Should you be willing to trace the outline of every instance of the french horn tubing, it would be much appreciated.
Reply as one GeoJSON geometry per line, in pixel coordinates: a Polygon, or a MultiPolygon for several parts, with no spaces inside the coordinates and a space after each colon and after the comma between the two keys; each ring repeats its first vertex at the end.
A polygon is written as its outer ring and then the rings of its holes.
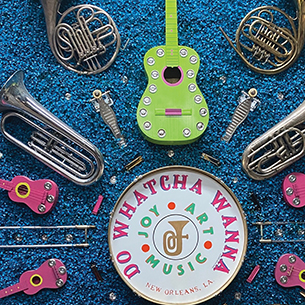
{"type": "Polygon", "coordinates": [[[256,180],[263,180],[273,176],[304,156],[305,152],[305,100],[301,105],[285,118],[251,143],[248,146],[245,150],[242,157],[242,166],[247,175],[256,180]]]}
{"type": "Polygon", "coordinates": [[[1,123],[1,130],[4,136],[11,142],[21,148],[28,153],[63,176],[75,183],[83,186],[92,184],[100,178],[103,172],[104,167],[103,158],[99,150],[94,145],[71,128],[46,109],[31,96],[25,87],[23,82],[24,74],[22,71],[16,71],[8,80],[2,88],[0,92],[0,112],[3,112],[1,123]],[[32,132],[29,139],[24,140],[21,135],[17,138],[7,131],[7,127],[10,117],[22,124],[26,124],[26,128],[31,128],[32,132]]]}
{"type": "Polygon", "coordinates": [[[62,0],[40,0],[43,8],[46,24],[48,38],[51,50],[58,62],[66,68],[79,74],[85,74],[87,75],[100,73],[108,68],[114,61],[120,49],[121,43],[120,35],[116,26],[113,20],[107,12],[96,6],[87,4],[74,6],[63,13],[57,24],[57,19],[58,11],[62,0]]]}
{"type": "Polygon", "coordinates": [[[240,24],[236,32],[235,42],[236,47],[221,27],[220,29],[231,46],[241,58],[246,65],[255,72],[270,75],[279,73],[289,68],[298,58],[304,45],[305,39],[305,0],[293,0],[297,10],[297,20],[298,26],[296,30],[295,20],[283,11],[276,7],[270,6],[264,6],[256,8],[246,15],[240,24]],[[286,26],[281,26],[277,25],[278,19],[286,20],[286,26]]]}

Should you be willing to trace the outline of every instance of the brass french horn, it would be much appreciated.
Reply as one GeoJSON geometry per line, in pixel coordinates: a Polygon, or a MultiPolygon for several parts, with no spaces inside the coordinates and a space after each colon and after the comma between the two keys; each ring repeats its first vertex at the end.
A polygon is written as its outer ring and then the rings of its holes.
{"type": "Polygon", "coordinates": [[[255,72],[270,75],[279,73],[289,68],[298,58],[304,45],[305,39],[305,0],[293,0],[297,10],[297,19],[298,27],[296,28],[294,19],[283,11],[276,7],[270,6],[264,6],[256,8],[246,15],[240,24],[236,32],[235,46],[223,29],[219,28],[229,43],[241,58],[246,65],[255,72]],[[286,26],[280,26],[276,24],[279,20],[274,20],[276,16],[286,20],[286,26]]]}
{"type": "Polygon", "coordinates": [[[48,38],[51,50],[58,61],[66,68],[79,74],[85,74],[87,75],[99,73],[107,69],[114,61],[119,51],[121,44],[120,34],[114,22],[108,13],[96,6],[88,4],[80,5],[72,7],[63,13],[57,23],[58,11],[62,0],[40,0],[42,5],[45,17],[48,38]]]}
{"type": "Polygon", "coordinates": [[[25,87],[23,81],[24,74],[21,70],[11,76],[2,88],[0,92],[0,112],[2,112],[1,126],[1,130],[4,136],[10,141],[37,159],[74,183],[85,186],[94,183],[101,177],[104,167],[103,158],[99,150],[90,142],[60,120],[46,109],[31,96],[25,87]],[[11,118],[18,120],[19,124],[25,124],[27,129],[32,131],[28,139],[24,139],[26,136],[19,134],[18,138],[7,131],[7,127],[11,118]]]}

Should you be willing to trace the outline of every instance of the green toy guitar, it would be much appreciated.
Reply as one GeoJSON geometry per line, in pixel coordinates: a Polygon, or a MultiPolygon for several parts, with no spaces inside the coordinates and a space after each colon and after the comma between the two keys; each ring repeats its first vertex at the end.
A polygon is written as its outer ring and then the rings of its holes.
{"type": "Polygon", "coordinates": [[[144,65],[146,73],[148,77],[148,85],[142,97],[137,110],[137,119],[139,127],[145,138],[152,143],[164,145],[181,145],[193,142],[201,136],[206,128],[209,120],[209,113],[207,105],[204,98],[197,85],[196,80],[197,73],[200,65],[200,60],[198,55],[193,49],[183,46],[178,46],[177,23],[177,5],[176,0],[166,0],[166,45],[152,48],[146,54],[144,58],[144,65]]]}

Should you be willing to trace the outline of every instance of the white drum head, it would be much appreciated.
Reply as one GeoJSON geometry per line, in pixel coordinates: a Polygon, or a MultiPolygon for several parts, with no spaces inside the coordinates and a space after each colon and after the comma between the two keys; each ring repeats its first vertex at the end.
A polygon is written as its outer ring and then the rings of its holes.
{"type": "Polygon", "coordinates": [[[152,171],[144,175],[127,187],[116,203],[110,222],[108,236],[110,250],[115,268],[128,286],[140,296],[155,303],[164,304],[195,304],[208,300],[221,292],[227,287],[237,274],[243,261],[247,245],[247,227],[242,209],[237,199],[229,188],[222,182],[212,175],[204,171],[190,167],[180,166],[169,166],[152,171]]]}

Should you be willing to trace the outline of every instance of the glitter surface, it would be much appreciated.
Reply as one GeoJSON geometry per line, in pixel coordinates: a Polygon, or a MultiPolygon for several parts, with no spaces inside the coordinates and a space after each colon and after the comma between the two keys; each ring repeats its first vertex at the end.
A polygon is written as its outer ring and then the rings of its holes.
{"type": "MultiPolygon", "coordinates": [[[[30,94],[46,108],[99,148],[105,159],[105,170],[101,179],[90,187],[80,187],[62,177],[9,142],[0,133],[0,178],[10,180],[17,175],[24,175],[34,180],[48,178],[56,182],[60,189],[58,202],[51,214],[40,216],[31,212],[26,206],[12,202],[5,191],[0,191],[0,225],[60,225],[89,224],[98,226],[95,231],[89,231],[89,248],[27,249],[0,250],[1,268],[1,289],[17,283],[21,274],[26,271],[36,269],[48,258],[58,258],[67,266],[68,280],[64,287],[54,290],[46,289],[31,297],[21,292],[1,300],[1,304],[88,305],[95,304],[138,305],[151,303],[137,296],[121,279],[111,262],[107,238],[110,213],[123,190],[138,176],[157,168],[169,165],[187,165],[205,170],[220,178],[230,187],[239,200],[245,212],[248,226],[248,248],[244,262],[234,281],[219,295],[204,303],[208,305],[234,305],[305,304],[305,300],[299,293],[299,287],[285,289],[277,284],[274,277],[274,267],[279,257],[285,253],[293,253],[305,261],[304,244],[299,243],[279,244],[259,244],[259,229],[251,223],[259,221],[304,221],[304,209],[295,209],[285,204],[281,192],[281,183],[289,172],[305,172],[305,163],[301,160],[274,177],[264,181],[253,181],[242,171],[241,160],[242,153],[249,143],[285,117],[303,102],[305,90],[304,83],[305,60],[304,51],[290,69],[278,75],[272,76],[259,75],[249,70],[221,34],[219,27],[223,28],[233,41],[236,29],[243,17],[254,8],[264,5],[275,5],[295,17],[293,1],[275,0],[264,1],[190,0],[178,0],[178,22],[179,44],[194,48],[199,55],[201,62],[197,82],[209,106],[210,122],[203,136],[195,143],[185,146],[157,146],[144,140],[137,126],[136,113],[138,103],[147,85],[143,64],[144,54],[151,48],[165,43],[164,31],[165,25],[164,0],[107,0],[90,2],[108,12],[115,22],[121,35],[123,49],[109,70],[94,76],[80,76],[63,68],[56,60],[49,47],[42,7],[38,0],[1,0],[0,5],[0,84],[4,83],[14,71],[25,70],[25,85],[30,94]],[[110,90],[114,101],[113,109],[128,147],[120,149],[106,126],[88,102],[96,88],[102,91],[110,90]],[[262,104],[244,121],[228,144],[220,140],[231,119],[241,93],[255,87],[262,104]],[[96,261],[104,281],[98,283],[90,269],[91,261],[96,261]],[[129,172],[123,168],[138,155],[142,155],[144,161],[129,172]],[[98,194],[103,194],[104,200],[97,216],[91,214],[98,194]],[[203,151],[221,161],[221,167],[216,167],[201,157],[203,151]],[[246,282],[247,277],[256,265],[261,265],[261,270],[251,284],[246,282]],[[249,197],[251,192],[256,194],[262,208],[259,212],[249,197]],[[239,301],[235,296],[236,292],[242,295],[239,301]],[[113,184],[111,178],[115,175],[117,183],[113,184]],[[174,154],[168,157],[168,150],[173,150],[174,154]],[[110,298],[111,292],[116,296],[115,301],[110,298]],[[280,100],[279,91],[284,98],[280,100]]],[[[20,229],[21,242],[42,243],[64,243],[66,234],[73,234],[73,242],[83,241],[78,231],[61,231],[53,234],[46,230],[30,235],[20,229]],[[47,234],[49,241],[42,241],[41,234],[47,234]]],[[[3,231],[0,238],[2,243],[16,243],[12,231],[3,231]]],[[[304,228],[288,228],[283,236],[288,239],[290,233],[300,238],[297,232],[304,232],[304,228]]],[[[76,0],[63,1],[60,11],[82,3],[76,0]]],[[[276,227],[271,227],[269,238],[273,238],[276,227]]]]}

